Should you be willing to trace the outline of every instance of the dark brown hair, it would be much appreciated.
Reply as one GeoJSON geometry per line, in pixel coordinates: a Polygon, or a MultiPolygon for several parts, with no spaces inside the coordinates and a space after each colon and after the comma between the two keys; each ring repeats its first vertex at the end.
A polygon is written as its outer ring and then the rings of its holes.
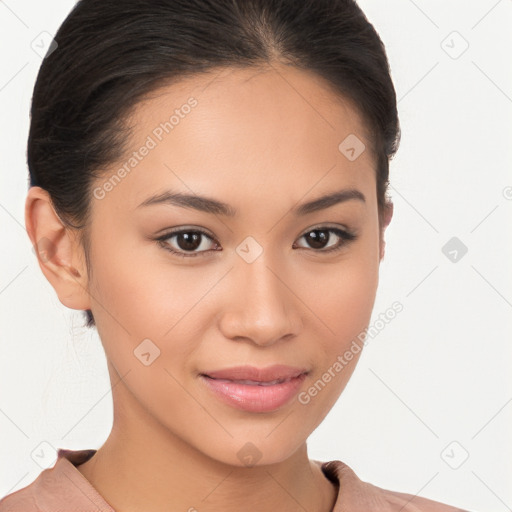
{"type": "MultiPolygon", "coordinates": [[[[39,186],[48,191],[56,212],[67,226],[78,231],[85,253],[88,271],[91,272],[88,231],[93,180],[101,177],[98,170],[114,163],[122,157],[130,132],[125,122],[131,110],[142,97],[165,84],[218,67],[256,67],[278,61],[313,72],[325,79],[341,95],[356,105],[371,135],[372,149],[376,157],[377,196],[380,222],[388,201],[386,197],[389,175],[389,161],[398,148],[400,132],[395,93],[384,46],[376,31],[354,0],[79,0],[54,36],[58,47],[43,60],[34,89],[27,154],[31,186],[39,186]]],[[[86,310],[87,327],[95,325],[91,310],[86,310]]]]}

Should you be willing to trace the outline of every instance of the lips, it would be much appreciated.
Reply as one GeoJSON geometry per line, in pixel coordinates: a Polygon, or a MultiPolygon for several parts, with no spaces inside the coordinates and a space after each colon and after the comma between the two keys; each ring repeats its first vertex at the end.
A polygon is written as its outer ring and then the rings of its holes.
{"type": "Polygon", "coordinates": [[[208,372],[202,374],[208,377],[219,380],[228,380],[242,384],[265,385],[277,384],[294,378],[304,373],[307,373],[307,369],[283,365],[274,365],[269,367],[260,369],[250,366],[244,366],[234,367],[222,370],[208,372]]]}
{"type": "Polygon", "coordinates": [[[262,369],[247,366],[224,369],[200,374],[200,379],[212,394],[224,403],[247,412],[260,413],[275,411],[290,402],[297,393],[308,373],[307,369],[281,365],[276,365],[262,369]]]}

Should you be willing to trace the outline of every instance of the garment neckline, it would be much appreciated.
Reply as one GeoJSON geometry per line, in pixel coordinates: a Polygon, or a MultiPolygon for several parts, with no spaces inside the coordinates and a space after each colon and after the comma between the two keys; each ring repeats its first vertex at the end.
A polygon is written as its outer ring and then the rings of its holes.
{"type": "MultiPolygon", "coordinates": [[[[57,461],[61,466],[65,465],[70,470],[82,481],[84,485],[104,500],[104,506],[111,507],[93,486],[91,482],[78,470],[78,466],[88,461],[97,451],[97,449],[83,449],[75,450],[63,448],[59,448],[57,461]]],[[[309,459],[319,466],[324,476],[335,486],[337,491],[335,503],[332,510],[335,511],[339,499],[340,483],[337,471],[339,464],[342,464],[341,461],[335,460],[326,462],[313,459],[309,459]]]]}

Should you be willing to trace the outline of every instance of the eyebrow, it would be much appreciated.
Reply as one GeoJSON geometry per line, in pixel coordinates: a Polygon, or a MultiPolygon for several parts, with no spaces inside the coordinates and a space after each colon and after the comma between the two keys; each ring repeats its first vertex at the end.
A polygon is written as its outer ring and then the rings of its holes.
{"type": "MultiPolygon", "coordinates": [[[[167,190],[159,194],[150,197],[137,206],[138,208],[162,204],[171,205],[198,210],[207,213],[229,217],[235,217],[238,213],[237,209],[223,202],[217,200],[210,197],[167,190]]],[[[302,216],[313,213],[350,200],[357,200],[365,203],[366,201],[364,194],[358,190],[353,189],[343,189],[320,197],[313,200],[296,206],[292,208],[291,213],[296,216],[302,216]]]]}

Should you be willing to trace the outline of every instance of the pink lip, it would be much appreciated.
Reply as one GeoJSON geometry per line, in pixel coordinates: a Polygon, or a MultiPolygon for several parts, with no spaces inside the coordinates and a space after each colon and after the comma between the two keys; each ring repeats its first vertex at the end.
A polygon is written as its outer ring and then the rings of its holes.
{"type": "Polygon", "coordinates": [[[303,368],[294,367],[283,365],[275,365],[260,369],[252,366],[241,366],[215,371],[204,372],[203,374],[215,379],[238,380],[250,380],[262,382],[269,382],[275,380],[282,380],[300,375],[307,372],[307,370],[303,368]]]}
{"type": "Polygon", "coordinates": [[[280,365],[275,365],[270,367],[260,369],[250,366],[236,367],[200,374],[201,379],[216,396],[226,403],[236,408],[251,412],[269,412],[277,409],[287,403],[298,391],[308,372],[306,369],[280,365]],[[249,383],[239,381],[254,381],[249,383]],[[275,383],[269,384],[274,381],[280,381],[275,383]]]}

